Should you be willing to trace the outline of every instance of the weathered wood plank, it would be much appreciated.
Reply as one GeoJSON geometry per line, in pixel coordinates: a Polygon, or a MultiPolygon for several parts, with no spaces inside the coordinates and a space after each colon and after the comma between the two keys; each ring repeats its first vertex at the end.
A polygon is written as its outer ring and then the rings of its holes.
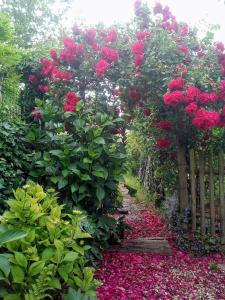
{"type": "Polygon", "coordinates": [[[212,150],[210,150],[208,156],[208,163],[209,181],[209,185],[210,203],[210,229],[211,235],[215,236],[215,202],[214,191],[213,168],[213,157],[212,150]]]}
{"type": "Polygon", "coordinates": [[[204,178],[205,174],[205,164],[204,166],[205,161],[204,156],[204,152],[202,151],[200,151],[199,156],[199,175],[200,193],[200,205],[201,223],[201,235],[204,236],[205,234],[206,229],[205,226],[205,182],[204,178]]]}
{"type": "Polygon", "coordinates": [[[224,244],[225,244],[225,205],[224,186],[224,152],[221,150],[220,149],[219,156],[219,182],[220,200],[220,211],[221,233],[221,243],[224,244]]]}
{"type": "Polygon", "coordinates": [[[195,168],[195,158],[194,151],[195,150],[191,149],[189,154],[190,158],[190,168],[191,176],[190,174],[191,180],[191,201],[192,219],[192,230],[193,232],[196,231],[196,185],[195,168]]]}

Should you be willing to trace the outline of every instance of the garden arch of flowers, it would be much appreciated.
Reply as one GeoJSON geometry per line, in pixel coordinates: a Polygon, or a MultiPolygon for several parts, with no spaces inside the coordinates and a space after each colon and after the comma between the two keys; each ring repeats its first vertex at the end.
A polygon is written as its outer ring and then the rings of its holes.
{"type": "MultiPolygon", "coordinates": [[[[94,295],[93,289],[99,284],[95,283],[91,284],[93,277],[91,268],[85,266],[83,258],[79,261],[75,274],[67,274],[64,268],[88,251],[87,258],[94,261],[103,248],[101,233],[91,241],[92,251],[87,245],[79,244],[80,239],[88,239],[99,230],[114,224],[105,220],[107,214],[119,205],[120,194],[118,187],[127,168],[134,169],[134,172],[159,200],[175,194],[178,198],[177,224],[182,228],[192,227],[193,232],[200,227],[202,235],[206,233],[218,234],[225,243],[224,170],[225,122],[225,48],[222,42],[214,42],[213,36],[210,32],[200,39],[196,28],[191,28],[183,22],[178,22],[168,7],[164,7],[158,2],[152,10],[145,4],[138,0],[135,3],[135,20],[125,26],[114,26],[107,29],[101,25],[91,28],[74,25],[70,34],[64,38],[62,44],[50,49],[48,57],[32,57],[25,62],[22,69],[24,88],[20,101],[21,113],[24,124],[22,136],[24,157],[23,176],[24,183],[27,179],[37,182],[45,188],[47,193],[30,183],[23,189],[17,191],[16,200],[21,201],[21,193],[34,200],[43,205],[43,215],[49,209],[46,203],[50,201],[56,209],[51,211],[51,222],[61,222],[60,227],[69,222],[67,217],[63,215],[63,221],[59,221],[62,208],[57,207],[55,197],[64,205],[68,214],[75,210],[73,217],[69,216],[73,225],[82,223],[83,232],[77,232],[77,242],[65,250],[61,241],[53,241],[59,257],[63,248],[66,253],[59,272],[54,270],[54,260],[47,271],[56,276],[50,288],[60,288],[63,280],[65,291],[68,286],[88,291],[89,295],[94,295]],[[89,222],[83,220],[81,214],[88,216],[89,222]],[[220,210],[218,223],[216,212],[218,206],[220,210]],[[53,187],[57,192],[57,197],[53,191],[53,187]],[[206,217],[209,213],[209,225],[206,217]],[[131,148],[125,151],[126,145],[131,148]]],[[[15,291],[21,281],[18,269],[14,269],[15,291]]],[[[41,255],[48,259],[54,251],[50,245],[41,255]]],[[[40,219],[39,226],[47,226],[51,240],[52,233],[45,220],[40,219]]],[[[6,224],[11,215],[5,212],[2,219],[6,224]]],[[[43,278],[39,277],[43,288],[44,293],[43,278]]],[[[45,263],[33,267],[42,268],[45,263]]],[[[12,201],[10,209],[15,209],[12,201]]],[[[65,242],[67,236],[62,234],[65,242]]],[[[23,223],[22,230],[27,228],[23,223]]],[[[28,293],[34,292],[31,288],[28,293]]],[[[13,182],[12,187],[17,188],[13,182]]]]}

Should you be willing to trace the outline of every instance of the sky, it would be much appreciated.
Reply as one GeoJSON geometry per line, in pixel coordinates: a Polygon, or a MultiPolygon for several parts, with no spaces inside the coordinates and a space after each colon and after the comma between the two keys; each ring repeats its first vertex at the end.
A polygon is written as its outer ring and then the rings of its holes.
{"type": "MultiPolygon", "coordinates": [[[[202,21],[204,20],[208,24],[219,24],[221,28],[218,31],[215,36],[216,40],[225,42],[225,5],[223,0],[161,0],[159,2],[170,7],[172,12],[177,18],[177,20],[186,22],[190,25],[194,25],[200,28],[206,28],[202,21]]],[[[69,22],[73,23],[76,20],[81,20],[87,24],[94,24],[102,22],[107,25],[110,25],[114,23],[120,23],[127,22],[133,17],[133,6],[134,0],[73,0],[73,7],[70,11],[69,16],[69,22]]],[[[154,0],[147,0],[150,6],[153,6],[155,2],[154,0]]]]}

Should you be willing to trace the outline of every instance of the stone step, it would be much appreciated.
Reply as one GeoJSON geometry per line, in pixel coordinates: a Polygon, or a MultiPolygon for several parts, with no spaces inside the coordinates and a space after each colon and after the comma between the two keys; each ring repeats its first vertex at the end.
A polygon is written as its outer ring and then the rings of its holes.
{"type": "Polygon", "coordinates": [[[153,253],[163,255],[168,255],[168,256],[172,255],[172,251],[170,246],[168,242],[165,238],[161,237],[153,237],[151,238],[139,238],[132,240],[123,241],[122,245],[120,246],[115,246],[110,249],[112,251],[132,252],[149,253],[153,253]]]}

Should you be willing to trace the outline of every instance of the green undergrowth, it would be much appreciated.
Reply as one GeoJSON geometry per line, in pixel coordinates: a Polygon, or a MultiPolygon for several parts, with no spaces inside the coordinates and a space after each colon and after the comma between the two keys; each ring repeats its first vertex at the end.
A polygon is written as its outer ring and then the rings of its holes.
{"type": "Polygon", "coordinates": [[[134,197],[135,197],[137,202],[143,202],[148,203],[152,202],[153,198],[153,196],[151,192],[138,180],[138,178],[129,173],[124,176],[125,183],[125,187],[128,188],[129,192],[130,195],[134,197]]]}

